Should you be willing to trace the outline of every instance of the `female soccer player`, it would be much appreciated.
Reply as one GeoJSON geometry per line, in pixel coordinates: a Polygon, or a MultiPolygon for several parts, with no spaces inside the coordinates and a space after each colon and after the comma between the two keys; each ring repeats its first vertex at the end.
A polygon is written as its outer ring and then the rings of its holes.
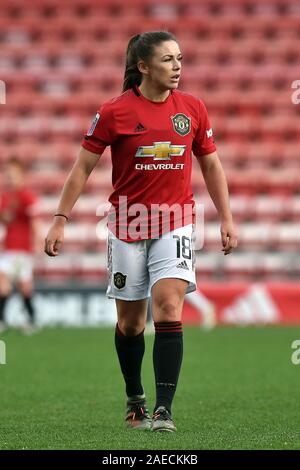
{"type": "Polygon", "coordinates": [[[45,252],[50,256],[56,256],[62,243],[65,223],[91,172],[97,163],[106,146],[111,146],[113,191],[109,198],[111,205],[108,220],[108,263],[109,279],[107,296],[115,299],[118,319],[115,335],[115,345],[126,386],[127,400],[126,422],[128,427],[156,431],[176,431],[172,418],[171,407],[177,384],[183,355],[183,344],[181,314],[185,294],[195,290],[195,278],[192,236],[194,217],[194,203],[191,188],[191,151],[197,157],[208,189],[221,219],[221,236],[224,254],[228,254],[238,245],[231,214],[226,179],[214,145],[211,126],[203,102],[195,97],[177,90],[181,73],[182,54],[177,39],[170,32],[146,32],[132,37],[127,48],[123,93],[102,105],[83,140],[79,155],[65,183],[58,208],[45,242],[45,252]],[[141,368],[144,351],[144,333],[147,311],[147,303],[151,293],[155,335],[153,357],[156,385],[156,401],[152,421],[147,408],[145,395],[141,380],[141,368]]]}
{"type": "Polygon", "coordinates": [[[34,285],[33,272],[33,254],[41,249],[40,243],[39,226],[37,215],[37,197],[31,190],[29,186],[26,182],[26,171],[21,161],[12,156],[6,163],[4,169],[5,184],[6,188],[0,195],[0,224],[3,224],[5,229],[4,244],[4,250],[0,255],[0,333],[7,329],[7,324],[4,320],[4,313],[6,304],[15,284],[23,299],[23,303],[28,315],[28,321],[24,322],[22,329],[24,333],[29,335],[37,331],[35,323],[35,311],[32,299],[34,285]]]}

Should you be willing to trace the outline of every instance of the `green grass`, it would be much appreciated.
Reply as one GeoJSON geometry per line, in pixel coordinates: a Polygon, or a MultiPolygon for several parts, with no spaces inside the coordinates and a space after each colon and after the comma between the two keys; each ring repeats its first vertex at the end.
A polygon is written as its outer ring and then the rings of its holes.
{"type": "MultiPolygon", "coordinates": [[[[0,420],[0,449],[216,449],[300,449],[300,426],[299,401],[300,367],[291,363],[291,341],[300,338],[300,328],[270,328],[220,328],[208,333],[195,328],[185,328],[185,353],[181,377],[173,407],[173,415],[179,431],[173,434],[156,434],[125,430],[123,422],[125,405],[124,388],[114,349],[112,329],[46,329],[33,337],[24,337],[17,331],[9,331],[3,336],[7,350],[7,365],[0,365],[0,391],[1,397],[0,420]]],[[[154,404],[154,385],[151,356],[153,336],[148,336],[146,354],[143,369],[144,382],[151,411],[154,404]]]]}

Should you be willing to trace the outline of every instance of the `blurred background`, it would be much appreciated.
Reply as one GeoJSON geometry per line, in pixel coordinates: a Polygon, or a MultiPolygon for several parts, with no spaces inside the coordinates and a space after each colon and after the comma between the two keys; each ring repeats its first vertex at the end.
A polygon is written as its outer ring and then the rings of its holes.
{"type": "MultiPolygon", "coordinates": [[[[150,0],[0,0],[0,79],[6,84],[6,104],[0,104],[0,166],[11,156],[19,157],[28,167],[28,185],[39,197],[39,216],[42,238],[46,236],[65,179],[77,155],[81,140],[101,103],[121,93],[126,46],[131,35],[150,30],[169,30],[177,36],[184,57],[182,77],[179,88],[202,99],[206,104],[213,127],[219,155],[227,175],[231,197],[231,205],[239,236],[239,248],[226,258],[222,254],[217,214],[208,196],[199,166],[194,158],[193,185],[196,201],[205,204],[205,242],[203,250],[197,253],[197,274],[198,288],[213,308],[218,323],[244,324],[300,323],[300,173],[299,168],[300,104],[291,98],[298,91],[291,86],[300,76],[300,4],[298,0],[150,0]]],[[[84,193],[76,205],[66,229],[66,237],[61,255],[53,260],[42,253],[35,256],[36,305],[39,324],[83,325],[113,324],[115,320],[114,301],[106,299],[106,237],[102,229],[100,238],[96,234],[97,219],[96,208],[106,200],[111,191],[111,173],[110,150],[107,149],[89,180],[84,193]]],[[[184,307],[184,319],[186,323],[202,324],[201,301],[188,302],[188,295],[184,307]]],[[[22,306],[18,297],[12,296],[6,313],[8,322],[15,324],[22,321],[22,306]]],[[[0,193],[4,183],[4,175],[1,169],[0,193]]],[[[0,225],[0,240],[4,239],[4,227],[0,225]]]]}

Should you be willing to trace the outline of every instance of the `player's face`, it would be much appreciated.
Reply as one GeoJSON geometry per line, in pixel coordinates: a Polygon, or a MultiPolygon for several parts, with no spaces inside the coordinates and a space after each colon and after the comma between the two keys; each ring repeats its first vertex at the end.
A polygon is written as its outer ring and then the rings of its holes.
{"type": "Polygon", "coordinates": [[[165,89],[175,89],[178,87],[180,76],[182,55],[178,43],[172,40],[165,41],[154,47],[153,54],[147,68],[148,68],[147,78],[153,82],[158,88],[165,89]]]}
{"type": "Polygon", "coordinates": [[[6,185],[10,188],[17,188],[21,186],[22,186],[24,178],[23,172],[21,168],[20,168],[16,165],[7,165],[6,169],[5,174],[6,185]]]}

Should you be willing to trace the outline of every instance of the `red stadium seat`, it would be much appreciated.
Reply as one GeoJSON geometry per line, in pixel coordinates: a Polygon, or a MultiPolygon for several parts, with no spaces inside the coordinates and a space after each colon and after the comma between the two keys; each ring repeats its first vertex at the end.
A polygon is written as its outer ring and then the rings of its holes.
{"type": "Polygon", "coordinates": [[[262,276],[261,258],[257,256],[253,256],[253,252],[246,252],[244,253],[235,253],[235,256],[231,256],[225,257],[222,268],[223,274],[226,280],[240,280],[248,280],[254,277],[258,279],[262,276]]]}

